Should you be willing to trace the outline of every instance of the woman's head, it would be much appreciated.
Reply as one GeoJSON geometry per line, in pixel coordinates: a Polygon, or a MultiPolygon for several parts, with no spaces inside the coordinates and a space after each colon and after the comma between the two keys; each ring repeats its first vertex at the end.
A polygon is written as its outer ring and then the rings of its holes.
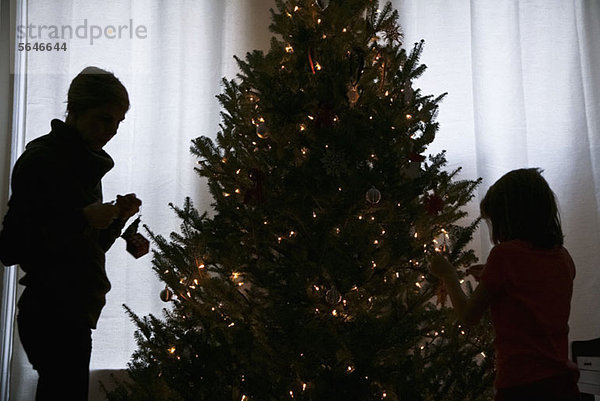
{"type": "Polygon", "coordinates": [[[542,170],[535,168],[513,170],[506,174],[490,187],[480,205],[481,215],[491,223],[491,236],[494,243],[518,239],[531,242],[535,247],[548,248],[563,244],[563,236],[557,204],[554,194],[541,174],[542,170]]]}
{"type": "Polygon", "coordinates": [[[79,131],[84,141],[92,148],[97,150],[102,148],[116,133],[119,124],[124,118],[125,114],[129,108],[129,99],[127,91],[121,82],[111,73],[96,67],[86,67],[72,81],[68,91],[67,108],[67,124],[71,125],[79,131]]]}

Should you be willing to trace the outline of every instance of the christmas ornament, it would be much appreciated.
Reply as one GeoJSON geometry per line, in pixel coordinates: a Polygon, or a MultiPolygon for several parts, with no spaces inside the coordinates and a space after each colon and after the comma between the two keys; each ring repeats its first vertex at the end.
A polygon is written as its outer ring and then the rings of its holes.
{"type": "Polygon", "coordinates": [[[436,298],[437,296],[436,303],[437,305],[441,305],[443,308],[445,305],[447,300],[448,294],[447,290],[443,282],[440,282],[440,283],[436,291],[436,298]]]}
{"type": "Polygon", "coordinates": [[[379,203],[381,199],[381,192],[374,186],[373,186],[368,190],[366,194],[366,199],[371,205],[375,205],[379,203]]]}
{"type": "Polygon", "coordinates": [[[315,3],[320,10],[323,11],[329,6],[330,2],[330,0],[315,0],[315,3]]]}
{"type": "Polygon", "coordinates": [[[342,301],[342,297],[338,290],[334,287],[330,289],[326,292],[325,300],[331,305],[334,305],[338,304],[342,301]]]}
{"type": "Polygon", "coordinates": [[[347,93],[348,101],[350,108],[354,107],[358,101],[360,97],[360,95],[357,88],[357,85],[349,84],[348,83],[348,88],[347,93]]]}
{"type": "Polygon", "coordinates": [[[434,194],[425,198],[425,208],[428,214],[431,215],[436,215],[441,211],[443,210],[444,204],[444,200],[438,195],[434,194]]]}
{"type": "Polygon", "coordinates": [[[160,299],[164,302],[168,302],[172,300],[173,298],[173,294],[171,290],[167,287],[165,287],[165,289],[160,292],[160,299]]]}
{"type": "Polygon", "coordinates": [[[395,41],[396,42],[400,45],[402,44],[403,34],[399,26],[395,25],[394,25],[384,31],[384,37],[388,44],[393,45],[395,41]]]}
{"type": "Polygon", "coordinates": [[[268,128],[265,123],[261,123],[256,126],[256,133],[259,138],[264,139],[268,138],[269,136],[269,132],[268,128]]]}
{"type": "Polygon", "coordinates": [[[149,241],[141,234],[137,232],[139,224],[141,220],[141,215],[135,221],[131,223],[129,227],[125,229],[121,237],[125,239],[126,243],[126,250],[136,258],[136,259],[147,254],[149,251],[149,241]]]}

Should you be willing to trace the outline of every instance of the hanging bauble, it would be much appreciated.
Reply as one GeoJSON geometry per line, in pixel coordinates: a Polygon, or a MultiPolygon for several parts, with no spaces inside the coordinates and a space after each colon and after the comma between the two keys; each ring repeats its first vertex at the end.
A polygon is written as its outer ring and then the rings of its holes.
{"type": "Polygon", "coordinates": [[[141,216],[139,216],[122,232],[124,233],[120,236],[125,239],[126,243],[126,250],[133,256],[137,259],[138,258],[145,255],[149,252],[149,247],[150,241],[141,234],[137,232],[141,220],[141,216]]]}
{"type": "Polygon", "coordinates": [[[349,107],[352,108],[355,106],[358,101],[360,97],[360,95],[357,88],[357,85],[349,84],[348,85],[347,95],[348,99],[349,107]]]}
{"type": "Polygon", "coordinates": [[[334,305],[338,304],[342,301],[342,297],[339,291],[334,287],[333,287],[326,292],[325,298],[326,300],[330,305],[334,305]]]}
{"type": "Polygon", "coordinates": [[[330,0],[315,0],[315,3],[320,10],[323,11],[329,6],[330,2],[330,0]]]}
{"type": "Polygon", "coordinates": [[[264,139],[268,138],[269,136],[269,132],[268,128],[265,123],[261,123],[256,126],[256,133],[259,138],[264,139]]]}
{"type": "Polygon", "coordinates": [[[172,300],[173,298],[173,293],[168,287],[164,287],[166,288],[160,292],[160,299],[164,302],[168,302],[172,300]]]}
{"type": "Polygon", "coordinates": [[[366,199],[371,205],[375,205],[379,203],[381,199],[381,192],[374,186],[373,186],[367,191],[366,195],[366,199]]]}

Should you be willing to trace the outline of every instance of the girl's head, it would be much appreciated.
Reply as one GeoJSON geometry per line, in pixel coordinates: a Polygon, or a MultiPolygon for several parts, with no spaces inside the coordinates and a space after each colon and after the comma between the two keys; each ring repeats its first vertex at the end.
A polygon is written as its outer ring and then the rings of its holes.
{"type": "Polygon", "coordinates": [[[76,128],[82,136],[83,140],[93,149],[100,149],[115,135],[120,122],[124,119],[125,114],[129,108],[129,99],[127,91],[121,82],[111,73],[96,67],[86,67],[72,81],[68,91],[67,108],[68,115],[66,122],[76,128]]]}
{"type": "Polygon", "coordinates": [[[563,245],[563,236],[557,204],[554,194],[541,174],[542,170],[537,168],[517,169],[506,174],[490,187],[480,205],[481,216],[491,223],[491,234],[492,240],[495,244],[506,241],[518,239],[528,241],[538,248],[551,248],[558,245],[563,245]]]}

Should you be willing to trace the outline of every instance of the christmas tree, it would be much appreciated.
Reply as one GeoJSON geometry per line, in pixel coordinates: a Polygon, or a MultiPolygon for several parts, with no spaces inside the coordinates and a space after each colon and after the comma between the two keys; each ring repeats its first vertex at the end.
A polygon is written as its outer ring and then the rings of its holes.
{"type": "Polygon", "coordinates": [[[127,370],[131,379],[108,394],[110,400],[225,400],[229,401],[332,400],[488,400],[493,383],[490,323],[471,328],[461,327],[445,303],[443,288],[428,272],[427,257],[433,252],[443,252],[456,266],[465,267],[477,261],[473,251],[465,249],[479,221],[463,226],[457,223],[467,214],[460,209],[471,200],[479,180],[455,180],[458,171],[446,172],[444,154],[423,156],[439,129],[435,118],[442,96],[423,95],[412,83],[426,70],[419,62],[424,42],[416,43],[409,53],[403,47],[397,12],[388,4],[381,8],[372,0],[278,0],[272,14],[272,40],[269,52],[254,51],[238,61],[241,72],[235,80],[223,80],[221,129],[215,141],[203,136],[194,140],[191,151],[199,157],[197,172],[206,179],[214,200],[210,213],[200,213],[188,198],[182,207],[172,206],[182,223],[180,232],[171,234],[169,239],[150,233],[156,246],[152,267],[166,286],[160,297],[171,305],[161,318],[151,315],[141,318],[128,309],[139,330],[135,333],[138,347],[127,370]]]}

